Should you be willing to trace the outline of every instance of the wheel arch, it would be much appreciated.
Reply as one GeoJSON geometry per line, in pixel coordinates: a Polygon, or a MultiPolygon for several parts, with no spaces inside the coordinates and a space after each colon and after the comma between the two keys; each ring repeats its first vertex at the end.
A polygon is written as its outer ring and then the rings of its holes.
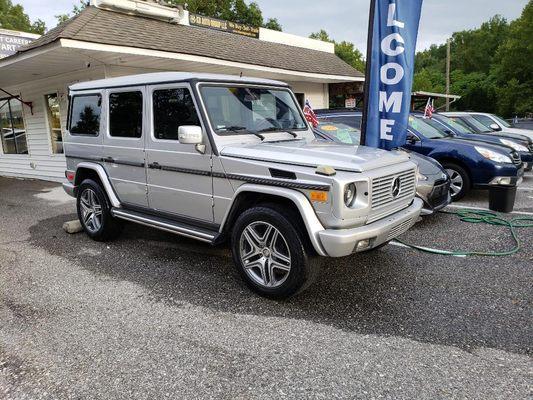
{"type": "Polygon", "coordinates": [[[283,188],[273,187],[251,184],[245,184],[240,186],[234,195],[231,206],[224,217],[221,224],[220,231],[223,235],[227,233],[237,218],[241,210],[263,203],[276,203],[291,207],[301,219],[311,244],[316,253],[323,256],[327,255],[320,242],[317,233],[325,229],[318,219],[311,204],[304,194],[295,190],[283,188]]]}
{"type": "Polygon", "coordinates": [[[76,187],[80,185],[84,179],[88,179],[89,178],[97,181],[101,184],[103,189],[106,193],[110,202],[113,207],[120,207],[121,205],[120,201],[117,196],[109,180],[109,178],[103,166],[99,164],[86,162],[83,162],[77,165],[74,183],[76,187]]]}

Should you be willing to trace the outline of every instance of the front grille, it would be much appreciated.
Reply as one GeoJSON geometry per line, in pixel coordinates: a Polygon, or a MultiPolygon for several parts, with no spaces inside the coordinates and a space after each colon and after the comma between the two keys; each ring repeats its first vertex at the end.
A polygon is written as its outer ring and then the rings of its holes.
{"type": "Polygon", "coordinates": [[[372,179],[372,197],[371,206],[373,210],[379,209],[386,206],[408,199],[414,196],[416,183],[415,170],[408,170],[402,172],[372,179]],[[400,188],[399,192],[395,197],[393,194],[393,184],[395,181],[397,177],[400,182],[400,188]]]}
{"type": "Polygon", "coordinates": [[[533,153],[533,143],[529,144],[528,143],[528,147],[529,151],[533,153]]]}
{"type": "Polygon", "coordinates": [[[521,165],[522,162],[520,156],[517,152],[513,151],[511,154],[512,159],[513,163],[513,164],[517,165],[521,165]]]}
{"type": "Polygon", "coordinates": [[[391,229],[387,237],[387,241],[389,241],[395,238],[405,232],[414,224],[415,220],[414,218],[403,222],[396,226],[391,229]]]}
{"type": "Polygon", "coordinates": [[[450,182],[445,180],[444,182],[439,181],[435,183],[435,185],[428,199],[429,205],[434,208],[443,205],[448,199],[448,194],[450,186],[450,182]]]}

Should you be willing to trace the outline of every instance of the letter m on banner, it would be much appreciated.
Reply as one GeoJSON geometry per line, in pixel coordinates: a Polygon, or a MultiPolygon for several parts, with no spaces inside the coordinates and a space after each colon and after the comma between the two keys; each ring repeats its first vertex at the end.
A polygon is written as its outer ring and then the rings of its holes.
{"type": "Polygon", "coordinates": [[[361,142],[365,145],[387,149],[399,147],[405,145],[410,108],[416,44],[421,10],[422,0],[372,0],[371,2],[365,86],[365,107],[363,112],[362,135],[361,142]]]}

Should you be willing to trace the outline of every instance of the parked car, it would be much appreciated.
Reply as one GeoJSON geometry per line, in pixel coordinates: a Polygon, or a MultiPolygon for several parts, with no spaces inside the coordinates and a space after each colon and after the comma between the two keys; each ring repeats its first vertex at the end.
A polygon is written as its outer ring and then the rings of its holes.
{"type": "Polygon", "coordinates": [[[123,219],[214,244],[230,241],[235,266],[249,287],[261,295],[273,298],[285,298],[305,289],[317,274],[319,257],[342,257],[381,246],[407,230],[417,221],[423,202],[415,197],[416,167],[405,154],[389,152],[360,146],[355,152],[348,146],[317,141],[288,85],[278,81],[232,76],[172,72],[139,75],[74,84],[70,88],[70,110],[64,144],[67,165],[65,191],[77,198],[78,215],[85,233],[95,240],[109,240],[119,234],[123,219]]]}
{"type": "MultiPolygon", "coordinates": [[[[471,188],[488,189],[490,185],[517,185],[521,180],[524,169],[519,154],[508,147],[486,143],[479,143],[459,138],[455,138],[444,129],[438,129],[430,125],[419,115],[411,115],[409,119],[408,138],[405,148],[434,159],[442,165],[451,179],[450,189],[452,201],[460,200],[471,188]]],[[[322,115],[326,115],[330,121],[339,121],[359,128],[362,114],[361,112],[343,110],[338,112],[331,111],[322,115]]]]}
{"type": "Polygon", "coordinates": [[[460,199],[472,188],[487,189],[492,185],[507,185],[514,186],[520,183],[524,170],[523,164],[518,153],[509,147],[467,140],[452,136],[443,129],[439,129],[431,125],[420,115],[410,115],[407,141],[404,147],[411,150],[433,158],[442,164],[451,179],[450,189],[453,202],[460,199]]]}
{"type": "MultiPolygon", "coordinates": [[[[417,177],[416,194],[424,203],[422,214],[427,215],[431,214],[443,208],[451,202],[451,198],[449,189],[450,185],[450,178],[439,163],[432,159],[402,148],[401,151],[407,152],[411,160],[418,166],[417,177]]],[[[315,136],[320,140],[331,141],[348,145],[360,146],[360,130],[346,124],[334,121],[326,115],[318,114],[319,125],[314,129],[315,136]]]]}
{"type": "Polygon", "coordinates": [[[444,115],[452,116],[456,116],[463,117],[467,115],[470,116],[487,128],[489,128],[490,132],[502,132],[527,136],[528,138],[533,140],[533,130],[529,129],[516,128],[502,118],[490,113],[472,112],[445,112],[444,115]]]}
{"type": "Polygon", "coordinates": [[[507,146],[518,152],[524,165],[524,171],[531,171],[533,168],[533,143],[529,143],[528,137],[521,137],[517,134],[515,138],[508,137],[504,135],[494,134],[477,134],[464,123],[455,121],[453,117],[449,117],[439,114],[433,114],[432,118],[426,119],[426,122],[439,129],[443,129],[448,133],[452,134],[456,137],[469,140],[507,146]]]}

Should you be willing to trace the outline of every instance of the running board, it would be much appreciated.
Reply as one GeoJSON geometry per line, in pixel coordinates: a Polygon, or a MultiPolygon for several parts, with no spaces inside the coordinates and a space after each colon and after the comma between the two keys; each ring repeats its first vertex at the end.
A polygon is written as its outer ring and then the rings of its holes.
{"type": "Polygon", "coordinates": [[[194,239],[213,244],[218,236],[218,232],[200,228],[160,217],[150,215],[134,211],[116,208],[112,208],[111,213],[114,217],[128,221],[137,223],[158,229],[194,239]]]}

